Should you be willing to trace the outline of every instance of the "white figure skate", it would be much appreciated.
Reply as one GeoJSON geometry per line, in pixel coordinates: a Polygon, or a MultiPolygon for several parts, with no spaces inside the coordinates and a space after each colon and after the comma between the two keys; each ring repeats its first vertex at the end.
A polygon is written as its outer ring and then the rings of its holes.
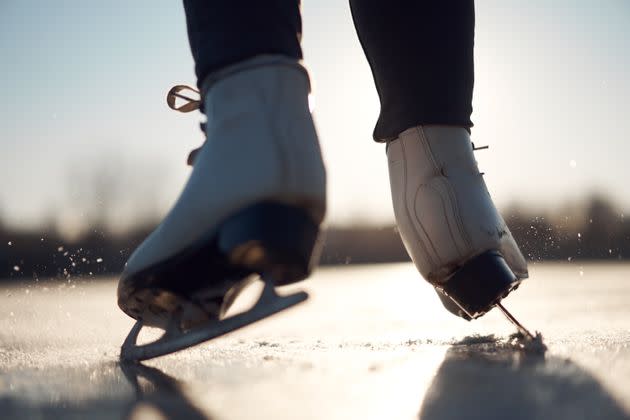
{"type": "Polygon", "coordinates": [[[306,300],[309,295],[305,292],[299,292],[286,296],[280,296],[275,292],[273,279],[263,279],[265,284],[262,294],[252,308],[245,312],[226,318],[187,329],[181,327],[182,321],[174,314],[170,325],[167,326],[163,335],[155,341],[141,346],[137,342],[138,336],[144,325],[143,320],[138,320],[127,337],[121,348],[121,360],[126,361],[141,361],[165,355],[179,351],[223,335],[263,319],[306,300]]]}
{"type": "MultiPolygon", "coordinates": [[[[202,100],[208,120],[205,128],[207,141],[189,160],[194,164],[189,180],[174,206],[158,228],[141,244],[128,261],[118,286],[118,304],[125,313],[138,320],[122,347],[121,358],[127,360],[142,360],[173,352],[221,335],[299,303],[308,297],[302,292],[284,297],[275,294],[274,286],[292,283],[306,278],[319,257],[319,227],[325,215],[325,172],[317,137],[308,105],[309,82],[307,72],[295,61],[275,56],[261,56],[226,69],[206,82],[202,100]],[[265,283],[264,292],[251,310],[226,319],[225,314],[240,292],[252,282],[258,274],[265,283]],[[143,326],[159,327],[165,331],[164,336],[152,344],[137,346],[136,339],[143,326]]],[[[182,97],[180,86],[170,93],[182,97]]]]}
{"type": "MultiPolygon", "coordinates": [[[[404,131],[387,145],[387,150],[393,205],[400,234],[408,252],[422,276],[434,286],[448,310],[466,319],[478,318],[497,305],[528,276],[527,264],[503,219],[495,208],[473,155],[473,147],[467,129],[447,126],[417,126],[404,131]]],[[[518,331],[532,335],[517,322],[518,331]]]]}

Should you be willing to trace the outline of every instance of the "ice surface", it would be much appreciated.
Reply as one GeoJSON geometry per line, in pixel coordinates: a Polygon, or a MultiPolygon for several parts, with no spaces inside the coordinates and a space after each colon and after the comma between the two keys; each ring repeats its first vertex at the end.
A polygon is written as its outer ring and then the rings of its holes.
{"type": "Polygon", "coordinates": [[[565,264],[533,264],[529,279],[503,303],[526,327],[543,332],[548,351],[530,351],[520,336],[514,335],[514,327],[496,310],[471,323],[455,318],[444,310],[427,284],[421,282],[411,264],[338,267],[321,269],[310,280],[297,286],[310,292],[311,299],[301,307],[212,342],[141,365],[121,366],[117,361],[119,347],[133,323],[115,305],[116,279],[30,282],[28,286],[8,282],[0,296],[0,418],[104,418],[279,419],[459,419],[463,418],[494,419],[551,418],[555,419],[630,418],[630,265],[584,265],[584,276],[579,275],[579,265],[565,264]]]}

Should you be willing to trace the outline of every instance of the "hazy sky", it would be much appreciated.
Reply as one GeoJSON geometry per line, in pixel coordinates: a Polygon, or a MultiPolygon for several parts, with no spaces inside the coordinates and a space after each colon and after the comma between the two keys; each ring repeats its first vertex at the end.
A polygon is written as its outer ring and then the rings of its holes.
{"type": "MultiPolygon", "coordinates": [[[[99,204],[89,189],[91,172],[105,173],[131,195],[144,197],[139,201],[121,194],[113,216],[123,223],[129,213],[165,212],[177,195],[190,170],[184,165],[188,151],[203,140],[197,126],[200,115],[174,113],[165,106],[165,93],[173,83],[195,83],[181,3],[164,0],[57,1],[7,0],[0,1],[0,70],[3,98],[0,102],[0,217],[11,223],[26,225],[57,218],[66,226],[81,222],[82,212],[99,204]]],[[[630,148],[627,119],[630,114],[630,3],[624,0],[578,1],[536,1],[498,0],[477,2],[476,71],[473,141],[491,148],[476,155],[496,201],[502,205],[516,201],[540,207],[552,207],[596,190],[605,192],[626,208],[630,207],[630,171],[627,165],[630,148]]],[[[379,108],[368,67],[354,32],[346,0],[303,0],[305,61],[314,79],[315,115],[329,172],[330,223],[344,223],[362,220],[387,222],[392,216],[384,146],[371,142],[371,133],[379,108]]]]}

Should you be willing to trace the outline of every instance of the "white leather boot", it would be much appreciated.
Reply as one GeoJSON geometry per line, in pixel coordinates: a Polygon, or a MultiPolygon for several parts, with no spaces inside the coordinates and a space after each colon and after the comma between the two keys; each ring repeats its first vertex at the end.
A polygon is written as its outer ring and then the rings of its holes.
{"type": "Polygon", "coordinates": [[[275,56],[261,56],[225,69],[205,87],[202,97],[207,118],[205,143],[195,156],[193,170],[180,196],[161,224],[134,252],[127,263],[118,287],[118,303],[123,311],[147,325],[164,326],[175,311],[184,324],[192,325],[222,314],[238,292],[236,285],[252,273],[271,273],[278,283],[285,284],[306,278],[311,268],[319,230],[326,208],[326,176],[317,136],[308,106],[309,78],[303,67],[293,60],[275,56]]]}
{"type": "Polygon", "coordinates": [[[445,126],[418,126],[406,130],[387,145],[387,152],[393,204],[399,231],[405,246],[415,265],[423,277],[436,287],[447,309],[467,319],[477,318],[489,310],[528,276],[527,264],[504,221],[495,207],[476,163],[468,131],[464,128],[445,126]]]}

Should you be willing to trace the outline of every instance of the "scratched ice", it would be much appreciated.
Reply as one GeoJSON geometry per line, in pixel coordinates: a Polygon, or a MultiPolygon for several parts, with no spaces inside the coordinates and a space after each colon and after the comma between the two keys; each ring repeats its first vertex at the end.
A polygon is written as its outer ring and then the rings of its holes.
{"type": "MultiPolygon", "coordinates": [[[[119,347],[133,323],[115,305],[116,278],[78,280],[73,288],[44,280],[30,282],[27,295],[24,284],[6,283],[0,297],[0,418],[66,418],[117,419],[121,418],[264,419],[413,419],[506,419],[547,418],[572,420],[584,418],[629,419],[630,413],[630,265],[577,264],[566,262],[531,265],[529,279],[503,303],[528,329],[544,333],[546,353],[522,351],[513,327],[496,309],[475,322],[460,321],[443,310],[429,286],[419,279],[411,264],[333,267],[321,269],[309,280],[287,290],[305,289],[312,295],[307,303],[283,314],[208,343],[140,365],[121,366],[117,362],[119,347]]],[[[254,290],[237,304],[240,311],[253,297],[254,290]]]]}

